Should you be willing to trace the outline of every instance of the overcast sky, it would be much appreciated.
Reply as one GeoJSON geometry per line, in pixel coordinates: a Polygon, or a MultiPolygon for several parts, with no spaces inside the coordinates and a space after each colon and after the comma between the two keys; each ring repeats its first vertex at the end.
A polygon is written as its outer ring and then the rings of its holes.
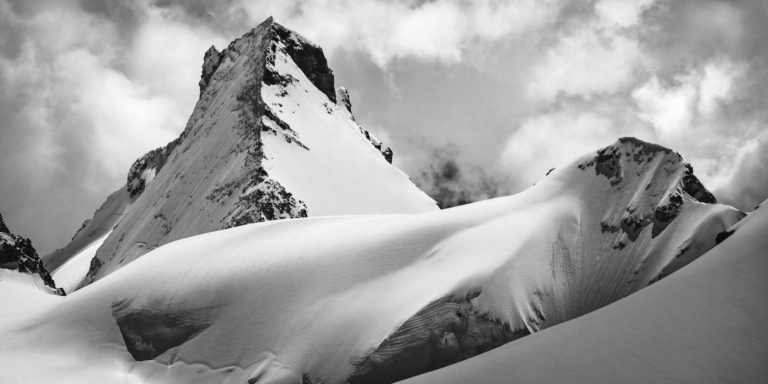
{"type": "Polygon", "coordinates": [[[41,254],[63,245],[111,192],[124,183],[129,166],[138,156],[175,138],[181,132],[197,98],[203,53],[211,44],[220,49],[269,16],[323,46],[338,83],[351,91],[354,111],[359,122],[392,146],[396,163],[427,190],[447,201],[463,201],[516,192],[534,183],[549,169],[625,136],[634,136],[678,150],[720,200],[748,210],[768,196],[768,1],[647,0],[553,1],[438,0],[434,1],[325,0],[315,1],[213,1],[0,0],[0,211],[13,231],[31,237],[41,254]]]}

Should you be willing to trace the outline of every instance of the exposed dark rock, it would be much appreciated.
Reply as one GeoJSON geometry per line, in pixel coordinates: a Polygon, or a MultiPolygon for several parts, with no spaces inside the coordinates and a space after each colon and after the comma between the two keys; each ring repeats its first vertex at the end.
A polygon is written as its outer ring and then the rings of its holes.
{"type": "Polygon", "coordinates": [[[657,206],[655,210],[652,219],[653,226],[652,229],[652,237],[655,237],[666,229],[669,224],[679,215],[681,208],[683,204],[683,200],[679,193],[675,193],[670,196],[667,204],[657,206]]]}
{"type": "Polygon", "coordinates": [[[288,143],[293,143],[307,150],[309,149],[306,145],[302,143],[297,132],[293,130],[290,126],[277,116],[269,106],[263,106],[262,116],[259,122],[260,130],[263,131],[269,132],[276,135],[280,133],[288,143]],[[281,131],[279,132],[269,126],[268,121],[279,127],[281,131]]]}
{"type": "Polygon", "coordinates": [[[704,187],[699,180],[693,173],[693,167],[689,164],[685,164],[686,170],[682,179],[683,189],[686,193],[695,199],[700,202],[713,204],[717,203],[715,196],[704,187]]]}
{"type": "Polygon", "coordinates": [[[337,100],[336,103],[346,109],[351,115],[352,111],[352,106],[350,97],[347,89],[343,87],[339,87],[336,91],[336,96],[337,100]]]}
{"type": "Polygon", "coordinates": [[[304,202],[295,198],[278,182],[270,178],[264,169],[260,169],[257,173],[251,175],[251,180],[242,187],[239,198],[230,214],[224,220],[224,228],[229,228],[259,222],[282,219],[308,217],[307,208],[304,202]]]}
{"type": "Polygon", "coordinates": [[[285,51],[292,59],[310,81],[333,102],[336,103],[336,97],[334,83],[334,76],[332,71],[328,66],[322,48],[309,42],[298,34],[289,30],[281,25],[273,22],[271,28],[271,30],[278,39],[282,42],[285,47],[285,51]]]}
{"type": "Polygon", "coordinates": [[[385,160],[391,164],[393,160],[393,151],[391,150],[392,149],[388,147],[382,151],[383,157],[384,155],[385,160]]]}
{"type": "Polygon", "coordinates": [[[126,188],[131,199],[134,199],[143,192],[147,185],[156,174],[160,171],[167,161],[174,148],[180,144],[180,137],[163,147],[158,148],[147,153],[135,161],[132,165],[128,174],[126,188]]]}
{"type": "Polygon", "coordinates": [[[115,319],[128,351],[136,361],[142,361],[154,359],[171,348],[182,344],[210,326],[210,309],[205,308],[193,310],[151,309],[138,309],[130,308],[130,302],[120,301],[112,304],[112,314],[115,319]]]}
{"type": "Polygon", "coordinates": [[[390,383],[443,367],[482,353],[516,339],[531,334],[527,329],[513,330],[508,325],[475,310],[471,302],[480,292],[464,297],[447,297],[433,302],[409,319],[393,333],[376,349],[359,361],[355,362],[356,369],[353,375],[348,379],[348,383],[390,383]]]}
{"type": "Polygon", "coordinates": [[[735,233],[735,230],[726,230],[717,234],[715,240],[716,244],[720,244],[724,241],[734,233],[735,233]]]}
{"type": "Polygon", "coordinates": [[[598,175],[603,175],[610,181],[611,185],[618,185],[622,180],[620,158],[621,158],[620,149],[616,147],[607,147],[599,150],[595,159],[595,173],[598,175]]]}
{"type": "Polygon", "coordinates": [[[37,253],[29,239],[21,236],[12,234],[0,215],[0,268],[7,269],[16,270],[22,273],[35,274],[39,275],[45,285],[51,289],[51,293],[63,296],[65,295],[64,290],[56,287],[55,283],[37,253]]]}
{"type": "MultiPolygon", "coordinates": [[[[623,137],[613,144],[598,151],[596,157],[590,161],[579,164],[578,168],[584,170],[590,167],[594,166],[596,174],[605,176],[610,182],[613,187],[620,184],[623,180],[622,158],[625,157],[624,161],[631,161],[637,164],[641,164],[652,158],[657,154],[675,154],[672,150],[661,146],[630,137],[623,137]]],[[[678,160],[681,157],[677,155],[678,160]]]]}
{"type": "Polygon", "coordinates": [[[201,79],[199,83],[200,91],[201,95],[209,83],[211,78],[215,72],[219,65],[222,59],[223,55],[212,45],[205,53],[203,62],[201,79]]]}
{"type": "Polygon", "coordinates": [[[10,233],[10,231],[4,222],[2,218],[2,215],[0,215],[0,232],[6,233],[10,233]]]}

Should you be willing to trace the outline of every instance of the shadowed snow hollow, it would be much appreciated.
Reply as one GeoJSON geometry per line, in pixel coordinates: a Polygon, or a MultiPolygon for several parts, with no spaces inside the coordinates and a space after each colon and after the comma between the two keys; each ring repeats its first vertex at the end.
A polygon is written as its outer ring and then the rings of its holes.
{"type": "Polygon", "coordinates": [[[63,299],[40,304],[39,314],[26,316],[23,327],[0,329],[4,342],[0,349],[0,360],[15,363],[3,372],[10,382],[35,381],[82,382],[86,379],[122,382],[298,383],[393,382],[454,363],[518,338],[590,312],[641,289],[675,271],[715,246],[715,238],[744,215],[732,208],[717,204],[677,153],[658,146],[627,138],[555,170],[533,187],[517,195],[480,202],[441,211],[407,214],[311,218],[254,224],[200,235],[169,243],[63,299]]]}

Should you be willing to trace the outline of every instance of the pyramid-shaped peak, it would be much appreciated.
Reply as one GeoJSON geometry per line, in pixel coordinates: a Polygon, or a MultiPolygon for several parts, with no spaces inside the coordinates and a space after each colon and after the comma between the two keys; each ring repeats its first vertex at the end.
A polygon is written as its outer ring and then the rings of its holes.
{"type": "MultiPolygon", "coordinates": [[[[266,64],[274,64],[274,56],[277,49],[288,55],[315,87],[328,97],[331,101],[336,102],[336,93],[333,72],[329,67],[322,48],[295,32],[278,23],[270,16],[256,27],[230,43],[227,48],[220,52],[213,46],[206,51],[204,56],[201,79],[199,83],[201,96],[210,83],[221,62],[228,58],[233,59],[244,54],[260,64],[255,68],[260,68],[266,64]]],[[[268,66],[264,72],[265,82],[269,84],[271,79],[275,79],[268,66]]]]}
{"type": "Polygon", "coordinates": [[[125,189],[130,203],[116,225],[103,226],[110,229],[96,253],[83,284],[97,280],[159,246],[189,236],[262,221],[327,215],[423,212],[436,209],[435,203],[412,183],[406,175],[391,165],[392,151],[356,122],[346,110],[336,104],[334,77],[321,48],[269,18],[219,51],[214,46],[206,50],[200,83],[200,97],[182,134],[167,145],[145,154],[131,166],[125,189]]]}

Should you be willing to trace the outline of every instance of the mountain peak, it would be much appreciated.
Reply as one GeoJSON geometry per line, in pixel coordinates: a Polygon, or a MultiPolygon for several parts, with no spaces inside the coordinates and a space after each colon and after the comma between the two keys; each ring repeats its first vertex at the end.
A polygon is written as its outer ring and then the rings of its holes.
{"type": "MultiPolygon", "coordinates": [[[[255,41],[256,50],[251,50],[248,54],[253,55],[255,59],[260,60],[262,56],[267,63],[273,64],[275,52],[278,48],[289,56],[315,87],[328,97],[331,101],[336,102],[336,93],[333,72],[328,66],[322,48],[295,32],[278,23],[270,16],[256,27],[234,41],[224,50],[220,52],[212,46],[205,52],[200,83],[201,96],[224,56],[241,54],[243,51],[242,47],[249,44],[248,41],[255,41]],[[269,44],[261,43],[269,40],[269,44]]],[[[273,84],[287,81],[278,74],[268,70],[264,75],[265,84],[273,84]]]]}
{"type": "Polygon", "coordinates": [[[269,18],[221,50],[211,47],[205,52],[200,83],[200,97],[186,126],[179,137],[165,146],[149,152],[134,162],[129,171],[126,186],[128,204],[116,225],[94,225],[99,228],[108,228],[107,232],[98,231],[98,237],[106,236],[93,258],[85,283],[89,283],[117,269],[157,247],[174,240],[222,229],[263,221],[321,215],[364,214],[420,212],[437,209],[435,203],[412,183],[407,176],[391,165],[392,151],[356,122],[345,108],[336,104],[334,77],[321,48],[269,18]]]}
{"type": "Polygon", "coordinates": [[[612,144],[597,151],[596,156],[578,165],[581,170],[590,167],[594,167],[595,173],[606,177],[612,185],[618,187],[625,182],[625,178],[637,180],[646,176],[641,172],[625,172],[629,168],[647,168],[647,172],[655,172],[652,180],[646,180],[645,182],[657,181],[661,178],[667,178],[678,185],[679,189],[697,201],[711,204],[717,202],[713,194],[707,190],[693,173],[693,167],[689,164],[684,162],[680,154],[670,149],[660,145],[648,142],[632,137],[622,137],[612,144]],[[645,167],[655,161],[665,165],[665,173],[656,175],[657,167],[645,167]]]}

